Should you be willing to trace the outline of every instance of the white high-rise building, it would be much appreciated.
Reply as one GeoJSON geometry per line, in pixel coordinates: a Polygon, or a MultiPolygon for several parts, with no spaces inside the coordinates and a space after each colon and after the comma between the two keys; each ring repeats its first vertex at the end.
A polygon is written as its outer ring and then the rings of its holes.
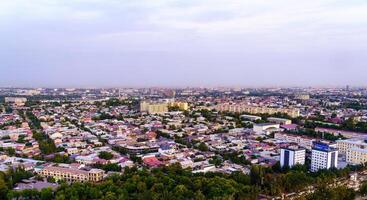
{"type": "Polygon", "coordinates": [[[317,170],[324,169],[337,168],[338,164],[338,150],[335,148],[323,143],[317,142],[315,142],[312,149],[311,162],[311,171],[314,172],[319,171],[317,170]]]}
{"type": "Polygon", "coordinates": [[[289,146],[291,147],[281,149],[280,160],[280,164],[282,168],[284,167],[288,167],[290,168],[297,164],[304,165],[305,163],[306,150],[298,147],[299,146],[289,146]]]}

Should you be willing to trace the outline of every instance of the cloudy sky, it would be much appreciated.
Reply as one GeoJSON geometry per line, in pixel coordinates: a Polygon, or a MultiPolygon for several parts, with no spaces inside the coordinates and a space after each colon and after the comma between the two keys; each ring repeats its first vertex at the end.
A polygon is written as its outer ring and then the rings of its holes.
{"type": "Polygon", "coordinates": [[[367,0],[179,0],[23,0],[0,0],[0,86],[57,87],[170,86],[333,86],[353,85],[367,86],[367,0]]]}

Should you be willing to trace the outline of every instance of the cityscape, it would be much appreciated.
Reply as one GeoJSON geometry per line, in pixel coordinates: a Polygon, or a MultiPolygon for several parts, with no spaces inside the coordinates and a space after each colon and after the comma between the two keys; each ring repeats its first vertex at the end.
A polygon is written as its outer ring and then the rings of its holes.
{"type": "Polygon", "coordinates": [[[0,0],[0,200],[273,200],[367,200],[367,3],[363,0],[297,0],[153,0],[0,0]]]}
{"type": "Polygon", "coordinates": [[[157,88],[66,89],[58,88],[4,88],[0,89],[1,101],[0,130],[0,168],[3,174],[2,194],[12,198],[27,198],[33,195],[52,197],[59,199],[76,197],[83,199],[111,198],[134,199],[208,199],[223,198],[246,199],[316,199],[323,195],[342,195],[343,199],[362,197],[367,191],[367,177],[365,165],[367,161],[367,88],[353,88],[348,86],[344,88],[245,88],[241,89],[227,88],[185,88],[179,89],[157,88]]]}

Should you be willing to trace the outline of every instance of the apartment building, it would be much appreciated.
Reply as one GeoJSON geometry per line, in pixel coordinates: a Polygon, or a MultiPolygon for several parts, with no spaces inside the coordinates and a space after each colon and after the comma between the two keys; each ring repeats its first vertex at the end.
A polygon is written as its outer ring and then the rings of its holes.
{"type": "Polygon", "coordinates": [[[354,147],[349,149],[348,148],[346,155],[346,162],[349,164],[365,164],[367,161],[367,149],[363,149],[354,147]]]}
{"type": "Polygon", "coordinates": [[[336,141],[339,152],[346,155],[346,162],[349,164],[363,164],[367,162],[367,145],[366,141],[361,139],[355,138],[351,139],[341,140],[336,141]]]}
{"type": "Polygon", "coordinates": [[[140,111],[143,112],[147,112],[150,114],[155,114],[164,113],[168,112],[168,108],[171,107],[177,107],[181,110],[188,110],[189,108],[189,106],[187,102],[174,101],[173,99],[168,99],[170,100],[166,100],[157,102],[150,101],[152,102],[146,101],[142,101],[140,104],[140,111]]]}
{"type": "Polygon", "coordinates": [[[294,118],[299,116],[300,114],[300,110],[295,108],[274,108],[262,106],[254,106],[243,104],[234,104],[222,103],[224,104],[219,104],[215,106],[214,107],[215,110],[222,111],[226,111],[239,113],[246,112],[244,113],[257,114],[269,114],[284,113],[294,118]]]}
{"type": "Polygon", "coordinates": [[[8,103],[13,104],[17,106],[24,106],[27,101],[27,98],[15,97],[5,97],[5,103],[8,103]]]}
{"type": "Polygon", "coordinates": [[[338,140],[336,141],[338,150],[342,154],[347,154],[348,150],[353,149],[351,148],[362,149],[367,149],[367,145],[366,141],[361,139],[354,138],[352,139],[338,140]]]}
{"type": "Polygon", "coordinates": [[[150,114],[157,114],[164,113],[168,112],[168,103],[157,103],[142,101],[140,104],[140,111],[142,112],[146,112],[150,114]]]}
{"type": "Polygon", "coordinates": [[[92,169],[88,171],[75,168],[71,168],[54,166],[48,166],[44,168],[38,173],[42,176],[47,177],[52,177],[56,180],[64,180],[68,182],[98,182],[103,180],[104,172],[103,170],[99,169],[92,169]]]}
{"type": "Polygon", "coordinates": [[[167,105],[170,107],[177,107],[181,110],[185,110],[185,111],[189,109],[189,106],[187,102],[179,102],[173,101],[175,102],[171,102],[167,105]]]}

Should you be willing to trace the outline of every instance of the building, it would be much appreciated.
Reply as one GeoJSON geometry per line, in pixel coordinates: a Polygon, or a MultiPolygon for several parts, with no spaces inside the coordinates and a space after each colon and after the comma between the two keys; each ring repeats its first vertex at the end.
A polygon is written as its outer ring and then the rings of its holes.
{"type": "Polygon", "coordinates": [[[53,166],[48,166],[44,168],[38,173],[42,176],[47,177],[53,177],[56,181],[59,180],[64,180],[70,182],[98,182],[103,180],[104,172],[103,170],[99,169],[92,169],[88,171],[79,169],[77,168],[72,168],[53,166]]]}
{"type": "Polygon", "coordinates": [[[292,123],[292,121],[288,119],[281,118],[269,117],[267,120],[270,122],[279,124],[284,125],[288,125],[292,123]]]}
{"type": "Polygon", "coordinates": [[[361,139],[353,138],[354,139],[338,140],[336,141],[338,150],[342,154],[346,154],[348,151],[349,150],[353,148],[362,149],[367,149],[367,145],[366,141],[361,139]]]}
{"type": "Polygon", "coordinates": [[[140,104],[140,111],[142,112],[146,112],[150,114],[157,114],[164,113],[168,112],[168,103],[163,103],[165,102],[160,103],[156,103],[143,101],[140,104]]]}
{"type": "Polygon", "coordinates": [[[295,94],[295,99],[300,100],[309,100],[310,99],[310,95],[308,94],[297,94],[296,96],[295,94]]]}
{"type": "Polygon", "coordinates": [[[290,168],[297,164],[304,165],[305,163],[306,150],[298,147],[299,146],[289,146],[291,147],[281,149],[280,160],[280,164],[282,168],[284,167],[288,167],[290,168]]]}
{"type": "Polygon", "coordinates": [[[27,98],[13,97],[5,97],[5,103],[8,103],[13,104],[17,106],[24,106],[27,101],[27,98]]]}
{"type": "Polygon", "coordinates": [[[358,139],[356,138],[352,138],[354,139],[339,140],[335,141],[337,142],[337,147],[340,153],[346,155],[346,162],[349,164],[363,164],[367,162],[367,144],[365,140],[358,139]]]}
{"type": "Polygon", "coordinates": [[[189,106],[187,102],[177,102],[173,100],[175,99],[167,99],[157,102],[149,101],[151,102],[146,101],[142,101],[140,104],[140,111],[143,112],[147,112],[150,114],[156,114],[165,113],[169,111],[169,107],[177,107],[181,110],[183,110],[185,111],[189,109],[189,106]]]}
{"type": "Polygon", "coordinates": [[[367,138],[367,133],[356,132],[350,131],[342,130],[327,128],[322,128],[318,127],[314,129],[316,132],[327,133],[334,134],[332,135],[337,136],[341,135],[346,138],[354,138],[363,139],[367,138]]]}
{"type": "Polygon", "coordinates": [[[289,143],[294,143],[302,147],[307,149],[311,149],[314,141],[315,141],[315,139],[304,136],[290,134],[284,133],[275,133],[274,135],[274,139],[283,141],[289,143]]]}
{"type": "Polygon", "coordinates": [[[253,129],[253,131],[257,133],[257,134],[261,134],[265,133],[265,134],[269,133],[273,131],[279,131],[280,126],[279,124],[267,123],[261,123],[259,124],[254,124],[253,129]]]}
{"type": "Polygon", "coordinates": [[[171,102],[167,105],[170,107],[177,107],[181,110],[184,110],[185,111],[189,109],[189,106],[187,102],[179,102],[173,101],[175,102],[171,102]]]}
{"type": "Polygon", "coordinates": [[[355,165],[361,164],[365,164],[367,161],[367,149],[363,149],[354,147],[352,148],[347,150],[346,157],[346,162],[349,164],[357,164],[355,165]]]}
{"type": "Polygon", "coordinates": [[[298,117],[300,114],[300,110],[296,108],[275,108],[260,106],[253,106],[245,104],[234,104],[222,103],[224,104],[219,104],[213,107],[213,109],[220,111],[225,111],[239,113],[261,114],[270,114],[283,113],[288,115],[294,118],[298,117]]]}
{"type": "Polygon", "coordinates": [[[157,144],[139,143],[135,143],[133,144],[120,144],[120,148],[121,148],[129,154],[140,154],[155,153],[159,151],[159,147],[157,144]]]}
{"type": "Polygon", "coordinates": [[[335,148],[327,144],[319,142],[314,142],[313,145],[311,156],[311,171],[314,172],[319,171],[317,170],[324,169],[337,168],[338,164],[338,150],[335,148]]]}
{"type": "Polygon", "coordinates": [[[260,120],[263,119],[259,116],[251,115],[241,115],[240,118],[243,119],[253,121],[260,120]]]}

